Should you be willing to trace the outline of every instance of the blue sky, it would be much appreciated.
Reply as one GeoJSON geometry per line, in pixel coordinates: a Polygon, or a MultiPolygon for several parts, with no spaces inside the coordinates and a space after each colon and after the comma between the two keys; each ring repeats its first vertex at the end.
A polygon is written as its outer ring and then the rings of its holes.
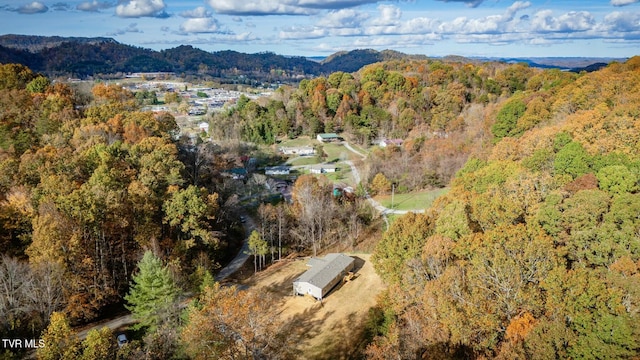
{"type": "Polygon", "coordinates": [[[514,57],[627,57],[640,54],[640,0],[622,0],[582,1],[576,0],[516,1],[494,0],[401,0],[391,1],[361,0],[219,0],[181,1],[163,0],[15,1],[0,0],[0,34],[57,35],[61,36],[112,37],[121,43],[160,50],[188,44],[209,51],[229,49],[249,53],[269,51],[287,55],[327,55],[338,51],[358,48],[391,49],[413,54],[514,57]]]}

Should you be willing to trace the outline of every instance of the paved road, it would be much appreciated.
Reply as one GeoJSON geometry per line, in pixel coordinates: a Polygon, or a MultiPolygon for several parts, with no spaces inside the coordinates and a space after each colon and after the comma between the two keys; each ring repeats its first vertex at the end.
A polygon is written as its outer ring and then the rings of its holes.
{"type": "MultiPolygon", "coordinates": [[[[249,257],[248,244],[248,237],[255,228],[255,223],[249,216],[243,215],[246,220],[243,224],[245,232],[245,239],[239,252],[233,260],[219,271],[214,277],[215,280],[219,282],[225,279],[243,266],[243,265],[249,257]]],[[[119,328],[134,324],[136,321],[130,313],[119,317],[95,324],[78,332],[78,336],[80,340],[84,340],[89,332],[94,329],[100,329],[104,327],[107,327],[114,331],[119,328]]]]}
{"type": "MultiPolygon", "coordinates": [[[[416,210],[398,210],[392,209],[385,207],[375,200],[367,193],[366,196],[368,202],[379,212],[384,216],[390,214],[405,214],[410,212],[419,213],[424,212],[424,209],[416,210]]],[[[352,171],[353,176],[356,183],[361,183],[361,178],[359,172],[357,168],[352,161],[347,160],[343,162],[350,166],[352,171]]],[[[346,142],[343,142],[344,146],[351,151],[356,154],[364,158],[367,157],[356,150],[352,147],[346,142]]],[[[386,216],[385,219],[386,222],[386,216]]]]}
{"type": "Polygon", "coordinates": [[[246,220],[242,225],[243,225],[245,233],[245,239],[241,248],[235,258],[228,264],[217,273],[214,277],[215,281],[219,282],[225,279],[238,270],[242,267],[249,257],[248,238],[252,231],[256,229],[255,223],[251,217],[243,215],[246,220]]]}
{"type": "Polygon", "coordinates": [[[92,326],[78,332],[77,335],[80,340],[84,340],[87,336],[88,332],[94,329],[102,329],[103,327],[107,327],[113,331],[119,328],[130,325],[134,324],[136,321],[131,314],[127,314],[107,321],[95,324],[92,326]]]}

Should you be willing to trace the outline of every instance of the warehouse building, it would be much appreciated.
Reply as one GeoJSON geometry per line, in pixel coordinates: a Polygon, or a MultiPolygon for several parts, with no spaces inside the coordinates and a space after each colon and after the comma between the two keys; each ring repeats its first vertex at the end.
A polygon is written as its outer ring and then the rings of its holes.
{"type": "Polygon", "coordinates": [[[322,258],[312,258],[307,265],[312,267],[293,282],[293,291],[295,295],[310,295],[318,300],[322,300],[355,266],[355,259],[349,256],[339,253],[331,253],[322,258]]]}

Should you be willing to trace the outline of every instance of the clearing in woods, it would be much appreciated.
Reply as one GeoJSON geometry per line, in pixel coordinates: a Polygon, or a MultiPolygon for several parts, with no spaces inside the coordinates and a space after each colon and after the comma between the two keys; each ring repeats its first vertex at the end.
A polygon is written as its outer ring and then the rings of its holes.
{"type": "Polygon", "coordinates": [[[302,356],[307,359],[349,359],[362,348],[364,331],[369,309],[375,306],[377,296],[384,288],[383,282],[375,272],[370,261],[370,254],[348,254],[356,259],[354,279],[337,285],[321,303],[310,297],[292,296],[292,282],[300,275],[308,269],[306,265],[308,259],[284,260],[245,280],[242,285],[273,294],[277,302],[277,308],[273,310],[287,323],[295,324],[292,334],[302,356]]]}

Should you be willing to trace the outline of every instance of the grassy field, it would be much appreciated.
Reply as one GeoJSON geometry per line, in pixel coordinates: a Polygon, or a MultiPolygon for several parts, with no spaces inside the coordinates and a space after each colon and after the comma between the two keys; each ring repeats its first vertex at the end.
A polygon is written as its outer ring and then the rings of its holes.
{"type": "Polygon", "coordinates": [[[393,208],[392,205],[392,195],[386,195],[376,196],[374,199],[386,207],[398,210],[412,210],[425,209],[430,207],[436,198],[448,192],[449,188],[439,189],[426,191],[401,194],[396,193],[393,199],[393,208]]]}
{"type": "Polygon", "coordinates": [[[309,165],[316,164],[318,163],[318,159],[314,156],[307,156],[303,157],[296,157],[292,158],[289,160],[287,160],[287,165],[294,166],[309,165]]]}
{"type": "Polygon", "coordinates": [[[349,160],[351,152],[342,145],[334,143],[324,143],[323,146],[324,151],[327,156],[325,160],[327,162],[334,162],[344,160],[349,160]]]}
{"type": "Polygon", "coordinates": [[[354,182],[350,166],[339,162],[337,170],[335,173],[329,173],[323,174],[334,183],[344,183],[353,184],[354,182]]]}
{"type": "Polygon", "coordinates": [[[284,140],[280,143],[279,142],[278,147],[290,147],[307,146],[311,146],[315,145],[319,143],[318,141],[307,136],[303,136],[294,139],[290,139],[284,140]]]}

